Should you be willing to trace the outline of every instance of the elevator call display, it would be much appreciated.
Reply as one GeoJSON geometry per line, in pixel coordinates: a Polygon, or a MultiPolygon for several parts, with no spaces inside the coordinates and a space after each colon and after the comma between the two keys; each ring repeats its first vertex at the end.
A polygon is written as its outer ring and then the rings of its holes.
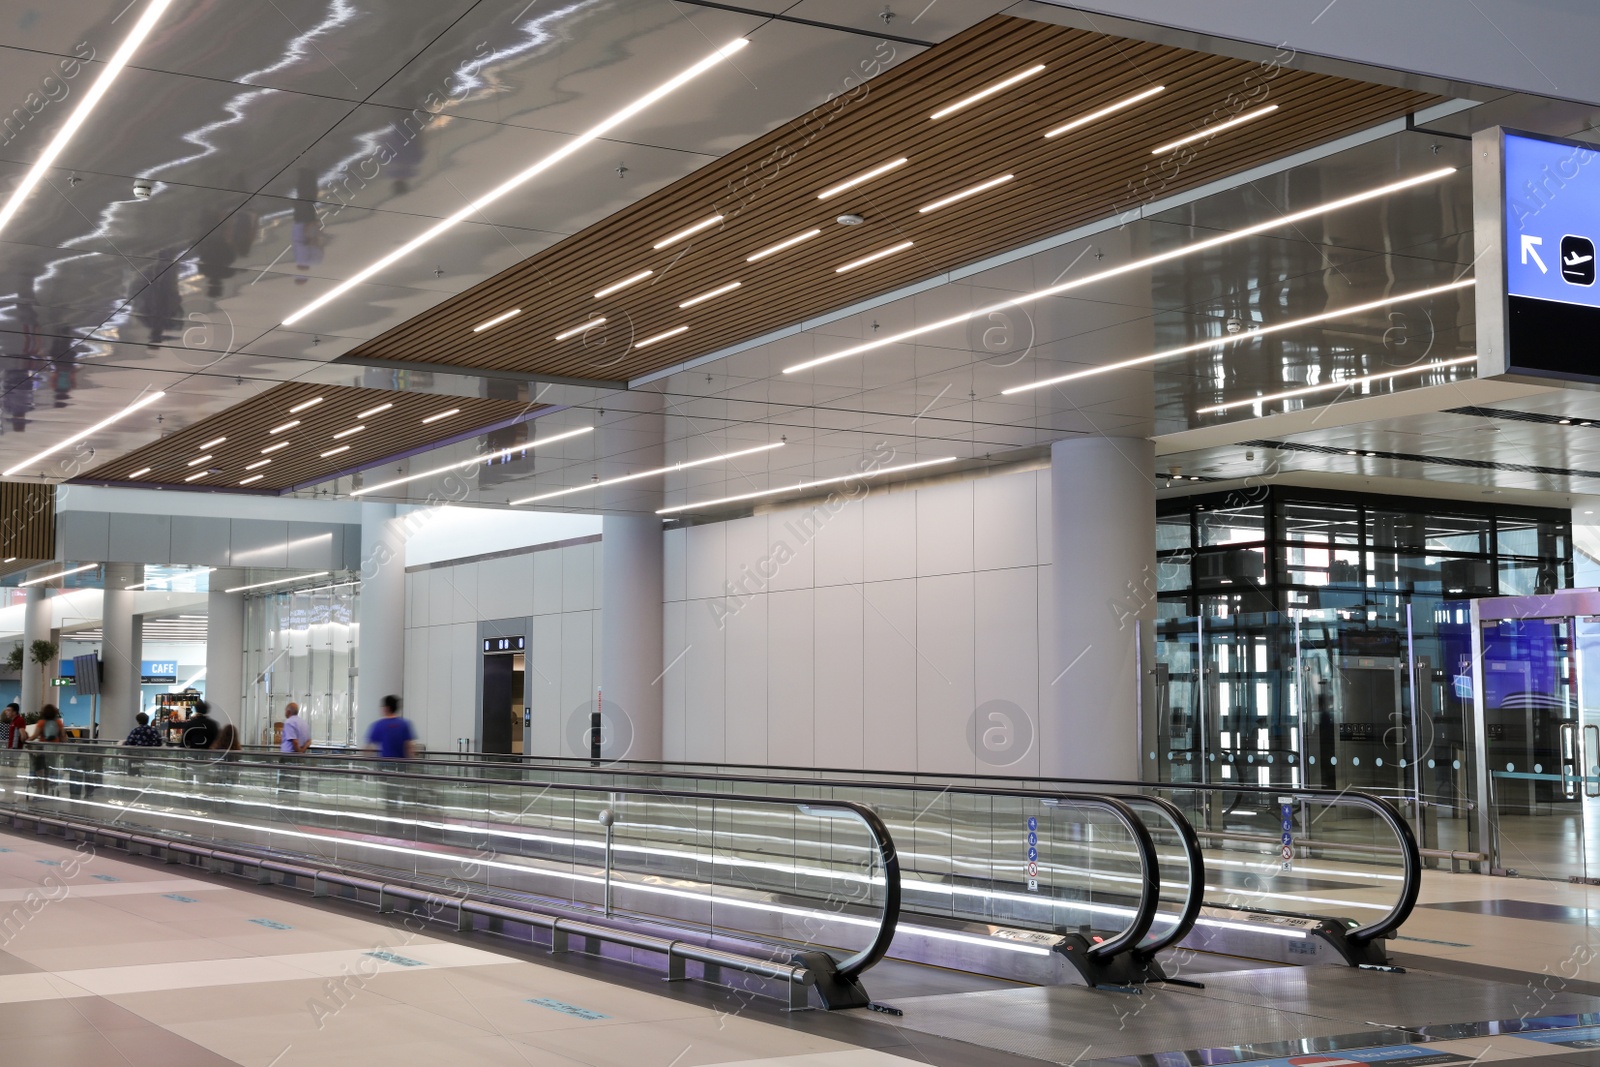
{"type": "Polygon", "coordinates": [[[525,637],[519,636],[515,637],[504,637],[483,639],[483,653],[505,653],[525,651],[525,637]]]}
{"type": "Polygon", "coordinates": [[[1476,285],[1480,374],[1539,380],[1553,379],[1600,385],[1600,286],[1596,286],[1596,246],[1600,241],[1600,145],[1498,129],[1482,131],[1474,139],[1474,221],[1478,255],[1476,285]]]}

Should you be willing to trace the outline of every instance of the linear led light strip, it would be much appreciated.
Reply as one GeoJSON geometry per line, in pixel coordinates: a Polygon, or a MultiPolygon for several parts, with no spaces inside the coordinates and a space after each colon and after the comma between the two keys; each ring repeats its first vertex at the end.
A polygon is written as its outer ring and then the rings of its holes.
{"type": "Polygon", "coordinates": [[[526,504],[654,476],[668,474],[721,461],[759,453],[783,447],[783,441],[737,451],[705,457],[697,460],[683,462],[669,466],[606,479],[537,495],[519,500],[511,501],[512,505],[526,504]]]}
{"type": "Polygon", "coordinates": [[[563,433],[513,446],[485,455],[475,456],[470,459],[354,490],[349,494],[354,497],[378,491],[435,475],[464,470],[481,463],[490,462],[523,451],[533,449],[591,432],[593,427],[581,427],[563,433]]]}
{"type": "Polygon", "coordinates": [[[1011,86],[1032,77],[1046,69],[1045,64],[1040,63],[1020,71],[998,81],[931,114],[929,120],[937,120],[964,109],[969,106],[1002,91],[1011,86]]]}
{"type": "Polygon", "coordinates": [[[206,452],[219,445],[227,440],[225,436],[216,438],[201,445],[199,450],[206,452]]]}
{"type": "Polygon", "coordinates": [[[816,195],[818,200],[825,200],[894,170],[908,162],[908,157],[900,157],[854,176],[824,190],[816,195]]]}
{"type": "Polygon", "coordinates": [[[504,322],[520,314],[521,308],[514,308],[490,319],[472,328],[472,332],[480,333],[504,322]]]}
{"type": "Polygon", "coordinates": [[[1005,183],[1013,179],[1014,175],[1009,173],[975,185],[926,205],[919,209],[919,213],[928,213],[957,202],[1005,183]]]}
{"type": "Polygon", "coordinates": [[[358,421],[362,420],[387,410],[394,406],[392,402],[387,402],[359,413],[357,416],[358,421]]]}
{"type": "Polygon", "coordinates": [[[1298,212],[1285,215],[1165,252],[1140,259],[954,316],[903,331],[786,368],[784,374],[794,373],[908,340],[954,325],[1069,291],[1103,280],[1210,249],[1336,210],[1441,179],[1455,172],[1456,168],[1445,167],[1298,212]]]}
{"type": "Polygon", "coordinates": [[[680,325],[652,336],[638,341],[633,344],[633,348],[641,349],[683,333],[690,328],[686,325],[680,325]]]}
{"type": "Polygon", "coordinates": [[[767,247],[747,257],[747,262],[756,262],[821,234],[821,230],[817,227],[799,234],[767,247]]]}
{"type": "Polygon", "coordinates": [[[289,409],[291,414],[297,414],[309,409],[323,402],[324,397],[318,396],[297,404],[289,409]]]}
{"type": "Polygon", "coordinates": [[[661,515],[780,494],[810,490],[816,487],[840,483],[856,479],[863,479],[946,463],[955,462],[956,456],[945,457],[845,475],[803,482],[796,484],[659,509],[656,513],[661,515]]]}
{"type": "Polygon", "coordinates": [[[587,321],[581,325],[565,331],[555,336],[555,340],[560,342],[585,333],[592,329],[601,325],[608,320],[604,317],[598,317],[587,321]]]}
{"type": "Polygon", "coordinates": [[[650,269],[646,269],[622,279],[593,293],[595,299],[606,297],[622,290],[640,281],[653,275],[654,271],[650,269]]]}
{"type": "Polygon", "coordinates": [[[682,302],[678,305],[680,309],[686,309],[732,291],[740,287],[742,283],[737,280],[706,292],[682,302]]]}
{"type": "Polygon", "coordinates": [[[76,443],[157,401],[166,396],[162,390],[141,397],[117,413],[73,435],[0,473],[9,476],[32,465],[41,460],[76,443]]]}
{"type": "Polygon", "coordinates": [[[309,579],[329,575],[329,571],[322,571],[241,586],[225,589],[225,593],[234,593],[309,579]]]}
{"type": "Polygon", "coordinates": [[[652,248],[656,250],[663,249],[719,223],[723,220],[724,216],[719,213],[664,238],[654,244],[652,248]]]}
{"type": "Polygon", "coordinates": [[[263,478],[263,474],[258,473],[242,479],[239,483],[241,486],[250,484],[263,478]]]}
{"type": "Polygon", "coordinates": [[[65,570],[19,583],[19,588],[34,585],[73,574],[97,568],[100,564],[88,564],[65,570]]]}
{"type": "Polygon", "coordinates": [[[1068,122],[1045,133],[1044,138],[1050,139],[1073,130],[1092,123],[1158,94],[1164,91],[1164,86],[1158,85],[1122,99],[1107,106],[1068,122]]]}
{"type": "Polygon", "coordinates": [[[1206,126],[1197,132],[1156,147],[1152,151],[1152,155],[1160,155],[1191,143],[1206,139],[1220,132],[1264,116],[1278,109],[1278,104],[1270,104],[1238,116],[1222,123],[1206,126]]]}
{"type": "Polygon", "coordinates": [[[290,325],[342,295],[462,222],[478,215],[488,206],[632,117],[712,68],[747,45],[747,39],[739,38],[722,47],[678,75],[645,94],[453,214],[355,274],[286,318],[283,325],[290,325]]]}
{"type": "Polygon", "coordinates": [[[0,212],[0,230],[8,224],[37,185],[110,88],[170,4],[172,0],[151,0],[127,37],[108,61],[99,76],[25,175],[0,212]]]}
{"type": "Polygon", "coordinates": [[[1411,374],[1421,374],[1438,368],[1454,366],[1475,362],[1479,357],[1475,354],[1448,360],[1425,363],[1402,369],[1329,382],[1197,409],[1197,414],[1218,413],[1233,409],[1314,394],[1319,392],[1343,390],[1351,387],[1395,378],[1411,374]]]}
{"type": "Polygon", "coordinates": [[[1063,375],[1002,390],[1002,395],[1013,395],[1088,377],[1144,365],[1171,357],[1217,348],[1223,348],[1246,342],[1259,337],[1381,308],[1406,300],[1420,299],[1471,286],[1475,279],[1467,278],[1455,282],[1336,309],[1303,318],[1276,323],[1236,334],[1212,338],[1146,355],[1097,366],[1063,375]]]}
{"type": "Polygon", "coordinates": [[[913,247],[913,241],[907,240],[836,267],[836,273],[844,273],[893,255],[913,247]]]}

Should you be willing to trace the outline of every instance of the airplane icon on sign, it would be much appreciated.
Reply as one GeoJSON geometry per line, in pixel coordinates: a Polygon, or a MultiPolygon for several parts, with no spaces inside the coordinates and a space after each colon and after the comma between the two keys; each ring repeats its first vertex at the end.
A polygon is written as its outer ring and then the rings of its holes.
{"type": "Polygon", "coordinates": [[[1594,285],[1595,279],[1595,250],[1593,242],[1585,237],[1574,235],[1567,235],[1562,238],[1560,249],[1560,267],[1563,280],[1570,284],[1584,286],[1594,285]]]}

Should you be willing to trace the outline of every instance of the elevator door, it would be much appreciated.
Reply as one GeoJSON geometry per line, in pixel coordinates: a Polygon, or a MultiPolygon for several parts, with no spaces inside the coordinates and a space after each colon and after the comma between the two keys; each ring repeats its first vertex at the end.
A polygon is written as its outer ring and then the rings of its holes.
{"type": "Polygon", "coordinates": [[[522,653],[484,653],[483,658],[482,716],[479,733],[482,740],[482,752],[498,754],[523,754],[524,690],[525,659],[522,653]]]}

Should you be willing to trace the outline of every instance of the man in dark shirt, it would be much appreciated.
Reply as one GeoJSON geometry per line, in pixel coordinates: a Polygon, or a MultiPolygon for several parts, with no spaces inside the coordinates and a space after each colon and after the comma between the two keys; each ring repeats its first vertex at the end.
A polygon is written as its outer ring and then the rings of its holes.
{"type": "Polygon", "coordinates": [[[183,747],[194,749],[209,749],[215,742],[220,729],[209,714],[209,706],[204,700],[196,701],[191,717],[184,722],[182,735],[183,747]]]}

